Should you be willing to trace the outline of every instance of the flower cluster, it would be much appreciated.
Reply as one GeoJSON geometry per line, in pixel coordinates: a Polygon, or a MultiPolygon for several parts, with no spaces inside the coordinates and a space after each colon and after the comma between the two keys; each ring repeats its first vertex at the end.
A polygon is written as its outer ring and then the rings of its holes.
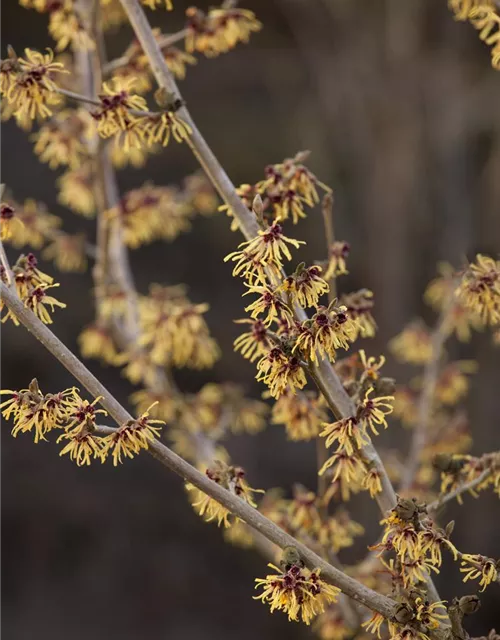
{"type": "Polygon", "coordinates": [[[475,261],[469,265],[464,274],[456,292],[459,301],[469,310],[478,316],[484,324],[494,326],[500,324],[500,262],[486,256],[478,254],[475,261]]]}
{"type": "Polygon", "coordinates": [[[442,562],[442,549],[449,551],[456,560],[459,554],[445,531],[435,527],[430,519],[420,520],[420,514],[425,512],[425,506],[417,504],[415,500],[399,499],[398,503],[387,518],[381,521],[385,528],[381,542],[369,548],[379,550],[380,554],[391,551],[395,553],[397,558],[397,564],[392,560],[389,564],[383,563],[393,574],[393,580],[400,584],[406,589],[426,580],[432,572],[438,573],[442,562]]]}
{"type": "Polygon", "coordinates": [[[310,440],[319,436],[323,423],[327,421],[327,416],[323,397],[311,392],[302,392],[294,394],[287,389],[274,404],[272,410],[271,422],[274,424],[280,424],[285,426],[286,432],[289,439],[293,441],[310,440]]]}
{"type": "MultiPolygon", "coordinates": [[[[303,163],[308,154],[300,151],[294,158],[287,159],[280,163],[266,167],[265,174],[265,179],[254,185],[244,184],[237,189],[238,194],[245,204],[250,208],[256,195],[261,196],[263,207],[262,217],[271,223],[274,219],[284,221],[290,218],[294,224],[306,216],[305,207],[313,207],[319,202],[318,187],[322,189],[327,193],[331,192],[330,188],[321,182],[303,163]]],[[[233,218],[231,227],[233,231],[238,229],[238,222],[233,218]]],[[[232,212],[225,204],[220,210],[227,210],[228,215],[233,216],[232,212]]],[[[327,268],[327,274],[331,269],[330,264],[327,268]]],[[[343,264],[336,261],[340,268],[343,264]]]]}
{"type": "MultiPolygon", "coordinates": [[[[21,255],[13,267],[14,281],[17,293],[24,304],[30,310],[45,324],[52,324],[52,319],[50,314],[54,312],[54,307],[64,308],[67,306],[55,298],[47,291],[60,285],[54,282],[53,278],[44,273],[37,268],[38,263],[36,257],[31,253],[26,256],[21,255]]],[[[10,319],[17,326],[19,321],[13,311],[9,309],[6,314],[2,319],[2,323],[10,319]]],[[[2,274],[3,280],[6,274],[2,274]]]]}
{"type": "MultiPolygon", "coordinates": [[[[240,498],[253,507],[257,506],[253,498],[253,493],[264,493],[263,490],[252,489],[245,480],[245,471],[240,467],[236,467],[225,463],[221,461],[215,461],[213,465],[205,470],[205,474],[209,479],[230,492],[240,498]]],[[[196,512],[207,522],[216,520],[218,525],[227,528],[233,526],[239,520],[229,512],[230,511],[216,500],[203,492],[192,484],[188,483],[186,487],[190,494],[191,503],[196,512]]]]}
{"type": "Polygon", "coordinates": [[[0,391],[0,395],[7,395],[12,396],[0,404],[1,414],[6,421],[12,418],[14,425],[11,433],[15,438],[20,433],[33,432],[34,442],[37,443],[41,440],[46,440],[46,434],[55,429],[62,428],[68,418],[67,403],[66,398],[71,394],[73,390],[68,390],[55,394],[43,394],[39,387],[37,379],[33,379],[28,388],[17,391],[5,390],[0,391]]]}
{"type": "Polygon", "coordinates": [[[61,97],[57,92],[57,86],[53,79],[55,74],[67,72],[61,63],[54,61],[54,53],[50,50],[45,54],[25,48],[25,58],[18,58],[11,48],[8,59],[0,61],[0,90],[7,102],[12,108],[12,113],[20,124],[28,124],[35,119],[44,119],[52,115],[52,108],[61,102],[61,97]]]}
{"type": "Polygon", "coordinates": [[[259,508],[266,516],[277,524],[288,533],[306,544],[315,546],[319,549],[330,549],[335,553],[352,546],[356,538],[364,534],[364,529],[360,524],[351,519],[346,510],[342,509],[337,509],[334,515],[325,516],[321,513],[324,506],[324,500],[319,498],[314,492],[308,490],[300,485],[294,485],[293,490],[293,496],[291,500],[284,499],[281,494],[274,491],[269,491],[259,508]]]}
{"type": "Polygon", "coordinates": [[[71,0],[61,0],[57,2],[50,0],[21,0],[20,4],[26,8],[32,8],[42,13],[47,13],[49,17],[48,31],[57,43],[56,47],[57,51],[62,51],[71,45],[74,49],[81,50],[95,49],[95,43],[89,34],[87,25],[78,3],[71,0]]]}
{"type": "MultiPolygon", "coordinates": [[[[469,493],[475,497],[482,491],[491,487],[500,495],[500,452],[491,453],[478,457],[467,455],[441,453],[434,457],[433,462],[436,469],[441,472],[441,485],[440,490],[442,496],[459,488],[474,482],[484,475],[483,480],[469,489],[469,493]]],[[[457,495],[457,501],[462,505],[462,494],[457,495]]]]}
{"type": "Polygon", "coordinates": [[[81,398],[78,390],[74,387],[55,394],[43,394],[35,378],[27,388],[19,391],[2,390],[0,394],[12,396],[0,405],[2,415],[6,420],[13,419],[14,426],[11,434],[15,437],[20,433],[33,432],[35,444],[41,440],[47,440],[46,435],[56,429],[63,431],[56,441],[65,445],[59,455],[68,455],[78,466],[89,465],[94,458],[104,463],[110,452],[115,466],[124,457],[131,458],[142,450],[147,450],[152,442],[159,436],[159,426],[153,426],[164,422],[149,418],[150,407],[136,419],[129,421],[111,434],[100,437],[96,435],[96,419],[99,414],[107,415],[105,410],[96,408],[96,404],[101,400],[100,396],[91,402],[81,398]]]}
{"type": "Polygon", "coordinates": [[[35,142],[34,151],[39,157],[41,162],[47,163],[51,169],[55,169],[62,165],[66,165],[71,169],[77,169],[89,158],[89,152],[87,142],[93,127],[93,121],[87,110],[80,108],[76,110],[65,109],[57,113],[38,130],[32,137],[35,142]]]}
{"type": "Polygon", "coordinates": [[[262,579],[256,579],[256,588],[263,588],[262,593],[254,598],[270,605],[270,611],[279,610],[287,614],[290,621],[297,621],[301,620],[308,626],[314,617],[324,612],[327,605],[337,600],[340,590],[321,579],[319,568],[313,571],[305,570],[301,564],[287,564],[281,569],[273,564],[267,565],[278,573],[268,575],[262,579]]]}
{"type": "Polygon", "coordinates": [[[374,336],[377,328],[377,326],[372,314],[374,306],[373,293],[367,289],[362,289],[357,291],[341,295],[339,301],[340,305],[345,307],[347,314],[355,323],[355,332],[352,340],[356,340],[358,336],[365,338],[370,338],[374,336]]]}
{"type": "Polygon", "coordinates": [[[426,363],[433,358],[434,355],[430,332],[421,320],[415,320],[408,325],[403,331],[389,342],[389,347],[394,356],[401,362],[406,362],[417,365],[421,365],[426,363]]]}
{"type": "Polygon", "coordinates": [[[148,183],[140,188],[127,192],[117,206],[107,212],[108,220],[120,219],[125,243],[133,249],[157,239],[162,240],[173,240],[181,233],[190,230],[190,221],[193,211],[188,200],[182,191],[173,187],[161,187],[148,183]]]}
{"type": "Polygon", "coordinates": [[[349,390],[356,403],[356,411],[354,415],[341,419],[329,424],[324,423],[321,436],[325,438],[325,446],[329,448],[334,444],[336,448],[332,456],[328,458],[319,472],[320,476],[333,467],[333,472],[330,472],[333,488],[340,491],[344,498],[348,495],[348,491],[362,488],[369,491],[372,497],[382,490],[379,472],[373,468],[366,469],[360,455],[361,449],[370,442],[370,431],[374,436],[379,434],[378,427],[387,428],[387,417],[392,411],[393,395],[382,395],[386,390],[391,390],[391,380],[381,376],[380,370],[386,360],[383,356],[378,360],[373,357],[367,358],[364,351],[359,352],[359,375],[352,378],[349,382],[349,390]]]}
{"type": "Polygon", "coordinates": [[[48,213],[44,205],[31,199],[27,199],[22,205],[10,199],[7,202],[2,204],[2,235],[5,223],[7,225],[4,239],[8,241],[14,247],[18,249],[26,245],[38,250],[42,248],[47,238],[52,238],[54,234],[59,228],[61,221],[58,217],[48,213]],[[4,214],[6,219],[4,224],[4,214]]]}
{"type": "Polygon", "coordinates": [[[447,334],[455,334],[458,339],[463,342],[469,342],[471,335],[471,330],[481,330],[484,325],[480,317],[474,310],[467,308],[455,293],[458,280],[458,275],[451,265],[444,262],[438,263],[438,277],[432,280],[429,284],[424,295],[424,299],[435,311],[442,312],[445,305],[449,306],[447,310],[445,330],[447,334]]]}
{"type": "MultiPolygon", "coordinates": [[[[135,80],[134,88],[138,93],[143,94],[152,89],[152,72],[147,58],[138,40],[134,39],[122,56],[127,62],[114,71],[114,77],[126,81],[133,79],[135,80]]],[[[153,29],[153,34],[161,49],[167,65],[177,78],[182,79],[185,77],[187,65],[192,65],[196,63],[196,58],[189,53],[182,50],[174,46],[162,47],[162,35],[159,29],[153,29]]]]}
{"type": "Polygon", "coordinates": [[[220,384],[208,383],[195,395],[187,395],[179,409],[178,424],[193,433],[200,432],[213,436],[221,437],[225,432],[256,434],[264,429],[266,416],[268,411],[267,405],[256,400],[252,400],[245,397],[241,388],[231,383],[220,384]]]}
{"type": "Polygon", "coordinates": [[[21,231],[23,226],[23,222],[16,213],[16,209],[10,204],[6,202],[2,202],[0,206],[0,237],[2,242],[11,239],[16,233],[16,231],[21,231]]]}
{"type": "Polygon", "coordinates": [[[203,317],[209,308],[207,304],[193,304],[183,295],[173,295],[170,290],[159,285],[152,285],[149,296],[141,299],[139,305],[141,336],[138,343],[150,352],[151,361],[157,365],[170,365],[178,367],[186,367],[198,369],[211,367],[219,355],[219,350],[214,340],[210,335],[208,327],[203,317]]]}
{"type": "Polygon", "coordinates": [[[195,7],[189,7],[186,12],[187,19],[186,28],[186,50],[190,53],[197,51],[209,57],[214,57],[221,53],[225,53],[232,49],[240,42],[247,43],[251,34],[260,30],[262,25],[256,18],[252,11],[233,7],[229,8],[213,8],[206,14],[195,7]]]}
{"type": "Polygon", "coordinates": [[[135,77],[115,77],[109,82],[103,83],[103,93],[99,95],[101,105],[95,110],[91,114],[97,124],[97,131],[101,137],[105,138],[115,137],[119,144],[127,154],[133,149],[140,149],[144,146],[153,146],[157,144],[167,145],[172,135],[177,142],[183,142],[191,133],[191,127],[176,114],[179,105],[166,102],[162,111],[155,113],[149,112],[144,97],[131,93],[135,87],[136,81],[135,77]]]}
{"type": "Polygon", "coordinates": [[[154,425],[163,425],[164,421],[157,419],[153,419],[149,417],[150,411],[152,407],[150,407],[141,414],[139,418],[133,420],[129,420],[113,433],[103,438],[104,454],[112,453],[113,463],[116,467],[117,463],[122,463],[123,458],[132,458],[142,450],[147,450],[150,446],[160,435],[161,426],[154,425]]]}

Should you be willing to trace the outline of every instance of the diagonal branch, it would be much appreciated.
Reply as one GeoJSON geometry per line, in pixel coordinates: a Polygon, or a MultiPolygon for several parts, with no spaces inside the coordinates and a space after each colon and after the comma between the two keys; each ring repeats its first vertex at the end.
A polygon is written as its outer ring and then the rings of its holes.
{"type": "Polygon", "coordinates": [[[472,491],[486,480],[494,471],[492,468],[487,468],[478,476],[472,480],[459,486],[454,490],[439,497],[427,506],[427,511],[432,517],[446,504],[454,499],[459,497],[468,491],[472,491]]]}
{"type": "MultiPolygon", "coordinates": [[[[165,466],[217,501],[278,547],[295,546],[306,565],[311,568],[319,568],[323,576],[345,594],[387,618],[392,619],[396,606],[395,601],[372,590],[335,568],[311,550],[288,534],[254,508],[221,486],[211,480],[159,441],[154,441],[147,451],[165,466]]],[[[120,425],[134,418],[128,412],[84,365],[22,302],[4,283],[0,283],[1,298],[18,319],[63,365],[87,390],[94,397],[102,396],[101,403],[115,421],[120,425]]],[[[115,429],[108,427],[99,427],[98,433],[102,435],[113,433],[115,429]]]]}

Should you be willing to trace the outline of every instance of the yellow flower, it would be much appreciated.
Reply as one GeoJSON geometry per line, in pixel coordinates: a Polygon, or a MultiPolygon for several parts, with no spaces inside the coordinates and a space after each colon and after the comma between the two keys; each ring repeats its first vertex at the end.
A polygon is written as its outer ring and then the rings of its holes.
{"type": "Polygon", "coordinates": [[[320,614],[314,624],[313,629],[318,635],[321,640],[347,640],[353,636],[353,630],[347,623],[338,607],[331,606],[326,609],[324,613],[320,614]]]}
{"type": "Polygon", "coordinates": [[[272,424],[284,424],[288,438],[293,441],[309,440],[318,436],[321,429],[322,423],[326,421],[326,413],[322,406],[322,400],[315,395],[309,392],[305,392],[293,394],[286,390],[275,403],[272,410],[272,424]]]}
{"type": "Polygon", "coordinates": [[[381,478],[379,472],[375,468],[371,468],[366,474],[363,479],[362,484],[363,488],[369,491],[370,497],[372,498],[376,497],[377,494],[381,493],[382,489],[381,478]]]}
{"type": "Polygon", "coordinates": [[[184,190],[188,201],[193,209],[202,215],[209,215],[215,212],[217,208],[217,195],[211,183],[204,173],[198,171],[184,178],[184,190]]]}
{"type": "Polygon", "coordinates": [[[262,587],[263,592],[254,598],[270,605],[271,612],[277,609],[287,613],[289,621],[299,621],[299,616],[305,624],[309,625],[312,619],[319,614],[324,612],[327,605],[336,601],[341,590],[322,581],[320,577],[320,572],[318,568],[311,572],[296,565],[291,565],[283,572],[273,564],[268,564],[273,569],[278,573],[268,575],[263,579],[256,579],[256,588],[262,587]]]}
{"type": "Polygon", "coordinates": [[[457,298],[468,309],[479,316],[484,324],[496,325],[500,323],[500,262],[484,255],[478,254],[475,262],[471,263],[465,272],[456,291],[457,298]]]}
{"type": "Polygon", "coordinates": [[[259,31],[262,25],[255,17],[254,13],[248,10],[235,8],[228,8],[210,9],[207,15],[195,7],[191,7],[186,10],[187,19],[186,50],[190,53],[197,51],[209,57],[216,56],[220,53],[224,53],[235,47],[238,42],[248,42],[251,33],[259,31]]]}
{"type": "Polygon", "coordinates": [[[137,419],[128,421],[112,434],[103,439],[105,444],[104,450],[106,455],[111,451],[113,459],[114,466],[122,462],[123,457],[132,458],[142,450],[148,450],[151,443],[155,442],[160,435],[161,426],[153,426],[156,424],[161,425],[166,424],[161,420],[149,418],[149,412],[152,407],[145,411],[137,419]]]}
{"type": "Polygon", "coordinates": [[[223,536],[225,541],[235,546],[247,549],[251,548],[255,542],[250,527],[244,522],[238,519],[234,523],[231,527],[224,529],[223,536]]]}
{"type": "Polygon", "coordinates": [[[303,308],[312,307],[316,307],[321,296],[329,292],[329,286],[325,280],[320,276],[322,267],[316,266],[305,268],[304,263],[301,263],[294,274],[286,278],[281,286],[284,292],[288,294],[292,302],[296,302],[303,308]]]}
{"type": "Polygon", "coordinates": [[[156,392],[148,389],[145,389],[134,392],[130,397],[130,402],[135,405],[137,414],[148,410],[152,418],[157,418],[167,423],[173,420],[177,412],[179,401],[174,394],[170,395],[164,392],[156,392]]]}
{"type": "Polygon", "coordinates": [[[249,264],[248,272],[243,272],[244,277],[248,277],[248,273],[252,275],[251,268],[252,264],[279,267],[283,267],[283,259],[291,260],[292,257],[288,245],[298,248],[301,244],[305,244],[305,242],[292,239],[283,235],[283,228],[277,221],[265,230],[260,230],[255,238],[244,242],[239,245],[239,251],[231,253],[223,260],[227,261],[230,260],[238,262],[232,275],[238,275],[242,270],[241,262],[249,264]]]}
{"type": "Polygon", "coordinates": [[[12,269],[17,292],[20,298],[24,300],[30,295],[33,290],[40,286],[44,287],[53,283],[53,278],[38,269],[38,262],[34,254],[30,253],[27,255],[21,254],[12,269]]]}
{"type": "Polygon", "coordinates": [[[42,162],[47,163],[51,169],[55,169],[62,165],[67,165],[72,169],[79,167],[89,154],[85,140],[93,126],[93,122],[89,114],[84,108],[76,110],[64,110],[57,113],[31,137],[35,142],[34,150],[42,162]]]}
{"type": "Polygon", "coordinates": [[[46,238],[51,237],[54,232],[61,224],[61,220],[57,217],[47,212],[44,205],[31,199],[26,199],[23,205],[8,203],[15,209],[17,218],[23,224],[11,227],[9,241],[15,248],[20,248],[25,245],[29,245],[35,249],[39,249],[44,245],[46,238]]]}
{"type": "Polygon", "coordinates": [[[140,188],[130,191],[125,194],[117,206],[109,210],[106,215],[110,222],[118,218],[121,222],[125,243],[133,249],[157,239],[173,240],[181,233],[190,230],[190,222],[191,210],[180,192],[176,189],[169,187],[160,187],[147,183],[140,188]]]}
{"type": "Polygon", "coordinates": [[[302,367],[298,359],[294,356],[287,356],[280,347],[273,347],[257,364],[258,373],[256,379],[265,383],[269,388],[270,395],[275,398],[278,398],[287,391],[294,393],[296,389],[302,389],[307,383],[306,377],[302,367]]]}
{"type": "Polygon", "coordinates": [[[386,416],[393,412],[392,404],[393,396],[383,396],[372,398],[369,397],[374,389],[369,389],[364,398],[357,407],[356,420],[363,425],[365,433],[370,429],[375,435],[379,434],[377,430],[377,425],[387,428],[386,416]]]}
{"type": "Polygon", "coordinates": [[[409,588],[410,585],[414,585],[420,582],[425,582],[429,577],[432,572],[439,573],[439,569],[430,561],[432,560],[422,557],[420,557],[413,560],[409,560],[401,563],[401,574],[404,588],[409,588]]]}
{"type": "Polygon", "coordinates": [[[118,354],[113,337],[107,328],[98,324],[92,324],[84,328],[78,337],[78,341],[81,353],[84,358],[96,358],[107,364],[117,364],[118,354]]]}
{"type": "MultiPolygon", "coordinates": [[[[135,84],[134,79],[129,79],[113,78],[109,83],[103,83],[103,93],[99,95],[101,105],[94,111],[91,114],[97,123],[97,130],[100,136],[104,138],[110,137],[122,131],[134,131],[133,127],[141,118],[132,114],[130,110],[135,110],[145,112],[147,111],[147,104],[144,98],[140,96],[132,94],[131,91],[135,84]]],[[[129,145],[131,139],[127,137],[125,140],[129,145]]]]}
{"type": "MultiPolygon", "coordinates": [[[[58,287],[58,283],[47,285],[41,285],[30,291],[23,301],[26,307],[32,311],[44,324],[52,324],[52,320],[50,314],[54,312],[54,307],[66,308],[66,304],[62,303],[50,295],[47,295],[47,290],[51,288],[58,287]]],[[[17,324],[17,320],[13,314],[12,318],[15,324],[17,324]]]]}
{"type": "Polygon", "coordinates": [[[381,628],[386,620],[383,615],[377,612],[374,612],[369,620],[363,622],[361,626],[368,632],[377,636],[380,640],[381,636],[381,628]]]}
{"type": "Polygon", "coordinates": [[[335,466],[332,477],[332,483],[333,483],[340,478],[347,483],[355,484],[360,483],[364,474],[364,465],[356,454],[349,455],[346,453],[341,451],[337,451],[327,460],[319,471],[319,475],[323,475],[330,467],[335,466]]]}
{"type": "Polygon", "coordinates": [[[142,334],[138,344],[150,350],[152,362],[158,365],[169,365],[199,369],[211,367],[219,356],[219,349],[214,339],[210,337],[209,329],[203,317],[208,309],[208,305],[204,304],[193,305],[183,296],[172,299],[150,298],[142,299],[139,309],[142,334]]]}
{"type": "Polygon", "coordinates": [[[337,348],[342,348],[347,350],[354,337],[355,331],[355,323],[348,317],[346,308],[342,306],[337,306],[333,303],[327,308],[320,308],[316,314],[312,317],[312,329],[314,336],[314,345],[315,349],[309,355],[313,361],[315,359],[314,352],[318,351],[322,358],[328,357],[334,361],[337,348]]]}
{"type": "Polygon", "coordinates": [[[153,10],[155,10],[158,4],[160,6],[164,5],[167,10],[169,11],[173,10],[173,7],[172,0],[141,0],[141,3],[145,6],[153,10]]]}
{"type": "Polygon", "coordinates": [[[179,116],[173,111],[163,111],[160,115],[148,116],[145,126],[145,134],[148,145],[161,144],[167,146],[171,136],[179,143],[185,141],[192,133],[191,127],[179,116]]]}
{"type": "Polygon", "coordinates": [[[240,351],[243,357],[253,362],[258,358],[266,354],[273,344],[268,336],[266,327],[261,320],[241,319],[234,322],[241,324],[251,324],[251,330],[240,335],[234,342],[234,351],[240,351]]]}
{"type": "Polygon", "coordinates": [[[364,338],[373,337],[376,332],[377,326],[372,314],[373,306],[374,308],[373,293],[367,289],[359,289],[361,290],[342,295],[339,302],[340,306],[345,306],[348,315],[354,322],[355,330],[353,340],[357,339],[359,335],[364,338]]]}
{"type": "Polygon", "coordinates": [[[415,600],[416,611],[415,612],[415,617],[427,630],[437,629],[440,625],[442,620],[449,619],[446,610],[445,601],[439,601],[430,603],[419,596],[415,600]],[[440,608],[445,613],[437,613],[440,608]]]}
{"type": "Polygon", "coordinates": [[[93,172],[91,163],[88,162],[77,168],[66,171],[58,180],[59,190],[58,201],[75,212],[89,218],[94,216],[96,208],[94,193],[95,193],[95,176],[93,172]]]}
{"type": "Polygon", "coordinates": [[[57,443],[67,440],[68,442],[60,452],[59,456],[69,454],[71,460],[75,462],[79,466],[90,465],[93,458],[104,462],[106,458],[105,449],[105,445],[102,439],[95,436],[88,430],[86,426],[71,431],[67,431],[59,436],[57,443]]]}
{"type": "Polygon", "coordinates": [[[23,226],[23,223],[16,214],[14,207],[7,203],[2,202],[0,212],[0,237],[2,241],[9,240],[16,234],[16,230],[21,230],[23,226]]]}
{"type": "MultiPolygon", "coordinates": [[[[207,468],[205,472],[208,478],[229,491],[246,502],[252,507],[256,507],[252,494],[257,493],[265,493],[261,490],[256,490],[251,488],[245,480],[245,472],[241,467],[237,467],[230,465],[216,459],[213,466],[207,468]]],[[[217,520],[218,527],[222,525],[226,528],[232,527],[238,519],[231,519],[231,513],[222,505],[216,500],[197,488],[193,484],[187,483],[185,488],[192,493],[190,500],[197,513],[207,522],[217,520]]]]}
{"type": "Polygon", "coordinates": [[[11,433],[15,438],[19,433],[34,432],[34,442],[37,443],[41,440],[46,440],[45,435],[53,429],[62,428],[67,421],[67,411],[64,399],[72,390],[68,390],[54,394],[42,394],[35,377],[30,384],[29,388],[18,391],[4,390],[0,391],[0,395],[8,395],[13,396],[0,404],[1,413],[4,419],[8,420],[13,417],[14,426],[11,433]]]}
{"type": "Polygon", "coordinates": [[[91,50],[95,49],[95,43],[87,31],[84,23],[80,15],[74,10],[74,6],[72,0],[64,0],[56,5],[56,10],[50,10],[49,27],[49,33],[57,42],[56,51],[62,51],[71,45],[74,49],[81,50],[91,50]]]}
{"type": "Polygon", "coordinates": [[[2,81],[0,87],[8,103],[14,107],[13,113],[20,121],[32,120],[36,118],[43,119],[52,115],[51,106],[61,103],[61,96],[56,93],[57,86],[51,77],[57,73],[67,73],[62,64],[54,61],[54,53],[49,48],[46,55],[30,49],[25,49],[26,59],[18,58],[13,54],[6,60],[1,63],[2,81]]]}
{"type": "Polygon", "coordinates": [[[332,549],[333,553],[337,553],[341,550],[353,546],[355,538],[364,534],[364,528],[358,523],[350,519],[346,511],[338,510],[335,517],[330,517],[325,521],[321,522],[317,534],[320,544],[326,549],[332,549]]]}
{"type": "Polygon", "coordinates": [[[348,456],[352,456],[354,452],[364,447],[369,441],[364,424],[358,425],[358,421],[353,417],[343,419],[330,424],[323,424],[324,428],[320,435],[326,438],[325,443],[325,447],[329,447],[338,442],[338,447],[337,451],[344,451],[348,456]]]}
{"type": "Polygon", "coordinates": [[[96,414],[108,415],[104,409],[96,409],[95,406],[103,397],[95,398],[91,403],[87,400],[80,397],[78,388],[72,388],[69,392],[68,397],[64,398],[64,403],[67,413],[67,419],[66,430],[73,430],[78,431],[84,427],[95,426],[96,414]]]}
{"type": "Polygon", "coordinates": [[[417,365],[422,365],[431,360],[434,354],[429,331],[422,321],[417,320],[411,323],[397,336],[389,342],[389,348],[397,359],[402,362],[406,362],[417,365]]]}
{"type": "Polygon", "coordinates": [[[461,560],[461,564],[460,571],[465,574],[462,581],[475,580],[480,578],[479,586],[481,587],[480,591],[484,591],[487,586],[498,579],[499,562],[485,556],[480,555],[462,554],[460,558],[461,560]]]}
{"type": "Polygon", "coordinates": [[[266,314],[263,324],[266,328],[281,317],[292,318],[292,314],[290,309],[286,303],[280,297],[277,289],[265,284],[261,285],[254,284],[252,285],[245,283],[248,288],[244,295],[254,294],[259,294],[259,298],[245,308],[245,311],[250,313],[251,318],[256,319],[262,314],[266,314]]]}
{"type": "Polygon", "coordinates": [[[81,272],[85,271],[87,266],[86,251],[86,239],[84,234],[80,234],[70,235],[59,231],[54,237],[53,243],[46,247],[42,254],[43,258],[54,260],[54,264],[59,270],[67,272],[81,272]]]}
{"type": "Polygon", "coordinates": [[[348,274],[346,267],[346,260],[350,252],[350,244],[344,241],[335,241],[329,248],[329,257],[324,276],[325,280],[329,281],[333,278],[342,275],[348,274]]]}

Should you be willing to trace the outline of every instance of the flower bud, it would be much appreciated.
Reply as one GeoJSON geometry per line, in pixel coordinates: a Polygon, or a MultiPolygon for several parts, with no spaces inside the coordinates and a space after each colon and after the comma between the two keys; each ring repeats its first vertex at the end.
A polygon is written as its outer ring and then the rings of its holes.
{"type": "Polygon", "coordinates": [[[460,598],[458,602],[458,606],[460,610],[463,615],[470,615],[475,613],[481,608],[481,603],[477,595],[467,595],[460,598]]]}

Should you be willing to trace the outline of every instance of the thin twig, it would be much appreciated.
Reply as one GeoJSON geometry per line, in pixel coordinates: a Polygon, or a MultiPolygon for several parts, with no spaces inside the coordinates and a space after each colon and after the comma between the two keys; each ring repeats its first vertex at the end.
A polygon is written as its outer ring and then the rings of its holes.
{"type": "MultiPolygon", "coordinates": [[[[133,58],[135,51],[131,51],[131,52],[113,60],[103,66],[103,72],[104,76],[109,76],[117,70],[129,64],[133,58]]],[[[158,38],[158,43],[161,49],[163,50],[177,43],[186,37],[188,31],[187,29],[183,29],[173,34],[165,34],[158,38]]]]}
{"type": "Polygon", "coordinates": [[[431,357],[424,367],[422,387],[417,409],[418,421],[414,428],[408,458],[405,464],[403,477],[399,488],[400,492],[408,491],[412,485],[419,468],[421,455],[427,442],[429,426],[432,413],[434,396],[439,374],[440,363],[444,344],[449,336],[449,316],[453,308],[455,287],[451,285],[449,295],[444,303],[436,326],[431,337],[431,357]]]}
{"type": "MultiPolygon", "coordinates": [[[[324,511],[328,508],[321,504],[328,488],[328,478],[326,474],[319,474],[319,472],[328,459],[328,450],[325,443],[325,439],[320,436],[316,437],[316,453],[318,477],[318,482],[317,489],[320,500],[320,506],[324,511]]],[[[334,242],[333,203],[333,193],[328,193],[323,197],[322,206],[322,212],[324,223],[325,234],[327,250],[327,261],[328,261],[330,249],[334,242]]],[[[328,299],[331,303],[336,297],[336,279],[334,274],[328,282],[329,286],[328,299]]]]}
{"type": "MultiPolygon", "coordinates": [[[[75,92],[58,87],[54,90],[59,94],[81,103],[94,105],[95,106],[100,107],[103,105],[99,99],[88,96],[75,92]]],[[[157,111],[145,111],[141,110],[129,109],[128,112],[132,115],[139,117],[158,117],[162,113],[157,111]]]]}
{"type": "MultiPolygon", "coordinates": [[[[304,563],[310,568],[320,568],[323,577],[342,590],[345,594],[389,619],[393,616],[396,606],[393,600],[372,590],[335,568],[300,542],[286,533],[275,524],[240,498],[213,481],[193,467],[186,461],[158,441],[154,441],[148,450],[150,454],[171,470],[217,501],[269,540],[281,548],[288,546],[296,547],[304,563]]],[[[60,362],[87,390],[93,397],[101,397],[100,402],[117,424],[122,425],[133,418],[85,366],[21,301],[4,283],[0,283],[1,296],[6,304],[16,317],[60,362]]],[[[117,430],[109,427],[99,427],[97,433],[104,436],[113,433],[117,430]]]]}
{"type": "Polygon", "coordinates": [[[427,506],[427,511],[431,516],[440,510],[444,505],[465,493],[473,490],[489,477],[493,473],[493,469],[486,468],[479,476],[472,480],[459,486],[451,492],[444,494],[428,505],[427,506]]]}

